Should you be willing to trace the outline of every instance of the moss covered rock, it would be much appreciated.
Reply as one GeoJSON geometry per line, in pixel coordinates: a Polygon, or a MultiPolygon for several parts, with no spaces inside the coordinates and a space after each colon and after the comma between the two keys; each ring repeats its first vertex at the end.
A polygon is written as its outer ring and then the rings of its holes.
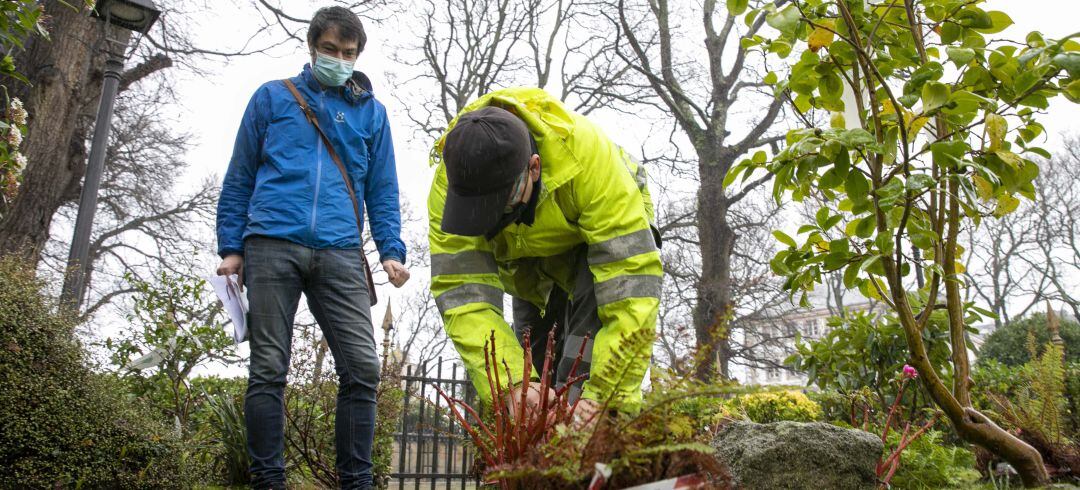
{"type": "Polygon", "coordinates": [[[877,436],[863,431],[846,429],[823,423],[783,422],[760,424],[749,422],[733,422],[722,429],[712,443],[720,459],[727,464],[741,489],[833,489],[837,490],[874,489],[877,485],[875,467],[884,447],[877,436]]]}

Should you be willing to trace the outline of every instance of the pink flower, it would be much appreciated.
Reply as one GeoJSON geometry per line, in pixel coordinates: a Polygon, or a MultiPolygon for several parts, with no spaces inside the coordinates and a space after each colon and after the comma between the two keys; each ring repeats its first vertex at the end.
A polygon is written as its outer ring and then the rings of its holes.
{"type": "Polygon", "coordinates": [[[908,378],[918,378],[918,371],[913,367],[909,365],[905,364],[902,371],[903,377],[908,378]]]}

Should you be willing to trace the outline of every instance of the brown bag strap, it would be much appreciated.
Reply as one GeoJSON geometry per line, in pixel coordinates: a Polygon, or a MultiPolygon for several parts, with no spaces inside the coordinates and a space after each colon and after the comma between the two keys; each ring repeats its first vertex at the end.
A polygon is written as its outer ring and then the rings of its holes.
{"type": "Polygon", "coordinates": [[[361,247],[360,254],[362,258],[372,306],[378,302],[372,275],[363,247],[362,224],[359,203],[347,170],[336,151],[334,146],[321,128],[316,115],[291,80],[285,79],[283,81],[298,103],[307,120],[313,125],[322,140],[339,171],[344,181],[353,205],[361,247]]]}

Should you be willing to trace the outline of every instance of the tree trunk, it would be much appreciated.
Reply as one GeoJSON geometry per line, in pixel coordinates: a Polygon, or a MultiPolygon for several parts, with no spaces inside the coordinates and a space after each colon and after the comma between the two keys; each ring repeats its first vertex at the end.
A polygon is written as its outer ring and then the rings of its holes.
{"type": "Polygon", "coordinates": [[[5,81],[13,96],[22,98],[30,117],[24,152],[28,162],[18,194],[6,211],[0,225],[0,254],[18,254],[36,264],[40,261],[42,248],[48,238],[52,218],[60,206],[77,198],[85,170],[86,146],[85,137],[94,116],[84,112],[87,103],[96,100],[101,83],[99,70],[103,57],[100,53],[102,34],[101,22],[88,16],[84,10],[75,10],[56,0],[44,1],[44,9],[49,16],[50,40],[34,37],[28,41],[25,51],[18,54],[15,65],[30,81],[31,85],[9,80],[5,81]]]}
{"type": "MultiPolygon", "coordinates": [[[[1020,475],[1026,487],[1040,487],[1050,481],[1040,453],[1031,446],[1003,429],[968,404],[961,403],[938,376],[929,359],[921,334],[904,289],[894,260],[888,256],[883,256],[881,261],[885,269],[892,298],[907,340],[911,364],[919,371],[919,377],[936,405],[945,413],[963,441],[978,445],[1008,461],[1020,475]]],[[[953,349],[965,347],[953,345],[953,349]]]]}
{"type": "Polygon", "coordinates": [[[730,326],[734,305],[731,295],[731,256],[737,236],[728,223],[728,204],[722,183],[728,166],[723,158],[708,158],[713,152],[699,151],[699,179],[697,225],[698,229],[702,264],[701,278],[697,286],[698,300],[694,316],[698,355],[694,377],[703,382],[713,382],[719,379],[730,379],[729,361],[731,357],[730,326]]]}

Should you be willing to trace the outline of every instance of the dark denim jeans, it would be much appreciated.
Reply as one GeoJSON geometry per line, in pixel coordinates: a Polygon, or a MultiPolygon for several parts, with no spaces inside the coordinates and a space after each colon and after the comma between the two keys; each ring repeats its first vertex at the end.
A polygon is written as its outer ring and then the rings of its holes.
{"type": "Polygon", "coordinates": [[[376,412],[376,390],[379,379],[379,367],[369,306],[369,297],[359,249],[317,250],[290,242],[262,237],[252,237],[245,241],[244,272],[249,301],[249,328],[251,356],[245,410],[253,486],[260,487],[283,485],[285,481],[284,450],[284,393],[289,365],[294,316],[302,292],[307,298],[309,307],[322,330],[332,353],[339,382],[335,427],[336,465],[343,489],[366,488],[372,484],[372,465],[371,458],[376,412]]]}

